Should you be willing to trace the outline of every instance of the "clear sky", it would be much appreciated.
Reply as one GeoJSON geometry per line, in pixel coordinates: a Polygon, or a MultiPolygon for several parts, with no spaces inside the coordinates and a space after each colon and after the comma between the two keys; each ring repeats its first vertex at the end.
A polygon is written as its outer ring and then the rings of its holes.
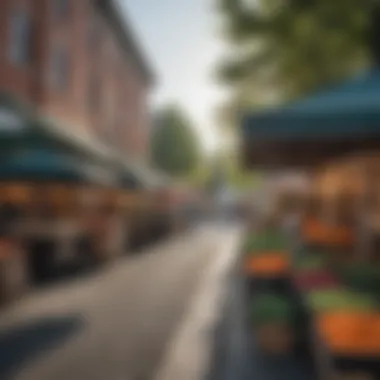
{"type": "Polygon", "coordinates": [[[158,82],[152,100],[155,106],[162,104],[173,102],[179,103],[187,112],[194,122],[206,149],[211,152],[217,143],[215,119],[215,107],[221,99],[222,91],[218,87],[212,75],[217,61],[222,51],[216,30],[216,24],[211,4],[213,0],[119,0],[126,11],[127,17],[131,21],[133,29],[140,40],[146,55],[158,78],[158,82]]]}

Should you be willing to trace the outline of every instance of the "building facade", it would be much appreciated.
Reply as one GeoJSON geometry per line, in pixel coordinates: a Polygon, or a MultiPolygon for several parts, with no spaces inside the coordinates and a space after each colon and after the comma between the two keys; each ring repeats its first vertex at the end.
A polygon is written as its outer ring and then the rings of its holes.
{"type": "Polygon", "coordinates": [[[74,133],[100,140],[111,147],[141,160],[145,159],[149,150],[149,131],[150,125],[148,103],[148,96],[152,80],[152,75],[128,26],[116,2],[109,0],[0,0],[0,91],[11,94],[33,106],[46,116],[53,118],[64,128],[70,128],[74,133]]]}

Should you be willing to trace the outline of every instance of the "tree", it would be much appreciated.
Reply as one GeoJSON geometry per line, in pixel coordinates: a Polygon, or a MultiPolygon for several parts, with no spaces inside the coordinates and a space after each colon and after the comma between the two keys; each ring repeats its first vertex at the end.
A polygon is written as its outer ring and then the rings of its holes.
{"type": "Polygon", "coordinates": [[[223,23],[223,30],[230,47],[231,58],[227,58],[219,69],[219,77],[232,88],[233,95],[230,101],[230,106],[235,112],[247,107],[260,106],[264,103],[277,102],[298,98],[322,86],[344,78],[369,65],[373,56],[379,56],[378,30],[374,32],[373,26],[379,25],[378,1],[372,0],[217,0],[218,7],[223,23]]]}
{"type": "Polygon", "coordinates": [[[156,119],[156,123],[152,138],[152,153],[153,165],[171,175],[175,177],[180,177],[187,176],[197,169],[200,161],[200,151],[198,141],[190,120],[188,118],[180,108],[171,105],[164,108],[158,112],[156,119]]]}

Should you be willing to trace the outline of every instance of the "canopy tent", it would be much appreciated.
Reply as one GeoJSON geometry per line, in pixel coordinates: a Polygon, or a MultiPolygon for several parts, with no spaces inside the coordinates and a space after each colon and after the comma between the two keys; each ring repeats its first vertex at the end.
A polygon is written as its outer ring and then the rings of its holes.
{"type": "Polygon", "coordinates": [[[70,153],[85,157],[95,157],[105,160],[110,160],[114,159],[112,151],[85,135],[71,132],[74,129],[61,125],[55,120],[42,115],[6,94],[0,94],[0,150],[1,154],[6,154],[15,150],[28,148],[35,148],[48,149],[65,153],[70,153]]]}
{"type": "Polygon", "coordinates": [[[46,181],[50,182],[69,183],[85,183],[109,186],[115,185],[115,179],[110,171],[100,166],[96,166],[69,156],[46,150],[27,150],[14,153],[4,157],[0,166],[0,181],[19,181],[42,182],[46,181]]]}
{"type": "Polygon", "coordinates": [[[30,151],[41,151],[41,157],[47,150],[51,154],[70,156],[73,160],[86,160],[88,168],[91,161],[94,172],[99,172],[99,166],[108,167],[109,172],[117,172],[118,178],[118,186],[125,188],[155,188],[163,186],[167,181],[159,174],[133,159],[105,146],[88,136],[78,133],[73,133],[74,129],[61,125],[56,121],[39,114],[29,107],[19,102],[6,94],[0,94],[0,159],[3,161],[14,152],[22,153],[30,151]]]}
{"type": "Polygon", "coordinates": [[[309,167],[353,151],[372,150],[380,147],[380,70],[374,70],[363,74],[349,81],[324,91],[319,92],[305,99],[283,107],[246,115],[242,121],[244,157],[247,164],[265,168],[302,167],[309,167]]]}

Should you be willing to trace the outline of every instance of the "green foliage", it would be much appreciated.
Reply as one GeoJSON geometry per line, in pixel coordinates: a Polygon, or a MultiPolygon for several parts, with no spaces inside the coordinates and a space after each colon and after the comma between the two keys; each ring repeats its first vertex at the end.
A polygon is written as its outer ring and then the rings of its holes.
{"type": "Polygon", "coordinates": [[[251,305],[251,310],[250,317],[253,324],[257,326],[274,323],[291,323],[294,319],[295,315],[292,306],[287,298],[274,294],[263,294],[256,297],[251,305]]]}
{"type": "Polygon", "coordinates": [[[349,76],[360,68],[366,67],[370,63],[373,45],[371,34],[371,27],[373,23],[374,1],[368,0],[216,0],[218,10],[223,22],[223,32],[230,46],[230,58],[221,63],[219,70],[219,76],[233,91],[232,103],[236,112],[246,107],[259,106],[263,104],[293,99],[313,91],[322,86],[349,76]],[[273,91],[277,95],[272,99],[273,91]]]}
{"type": "Polygon", "coordinates": [[[263,251],[271,252],[276,251],[284,251],[288,249],[290,244],[288,236],[282,232],[273,230],[274,231],[268,231],[255,235],[249,237],[246,242],[243,249],[244,252],[250,255],[263,254],[263,251]]]}
{"type": "Polygon", "coordinates": [[[174,106],[169,106],[159,112],[157,116],[157,123],[152,138],[152,153],[153,165],[165,172],[175,177],[181,177],[188,176],[196,170],[200,162],[200,151],[198,141],[190,122],[184,113],[178,108],[174,106]]]}
{"type": "Polygon", "coordinates": [[[369,310],[373,309],[376,305],[375,299],[368,295],[360,293],[351,292],[347,290],[342,289],[338,290],[334,289],[332,290],[325,290],[313,291],[308,294],[307,298],[311,308],[314,310],[322,311],[333,310],[369,310]]]}

